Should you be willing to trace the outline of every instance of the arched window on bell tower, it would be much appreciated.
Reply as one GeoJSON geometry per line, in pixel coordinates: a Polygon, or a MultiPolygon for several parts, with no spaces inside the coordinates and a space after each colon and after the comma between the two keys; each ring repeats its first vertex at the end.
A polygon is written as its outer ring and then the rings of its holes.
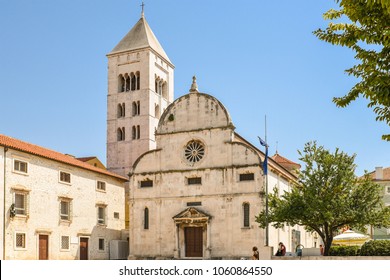
{"type": "Polygon", "coordinates": [[[133,126],[132,129],[132,138],[133,140],[137,139],[137,131],[136,126],[133,126]]]}
{"type": "Polygon", "coordinates": [[[122,105],[120,104],[118,104],[117,109],[117,116],[118,118],[122,117],[122,105]]]}
{"type": "Polygon", "coordinates": [[[160,117],[160,107],[157,103],[155,106],[155,117],[158,118],[160,117]]]}
{"type": "Polygon", "coordinates": [[[117,116],[118,118],[125,117],[125,103],[121,103],[123,104],[118,104],[117,109],[117,116]]]}
{"type": "Polygon", "coordinates": [[[124,92],[125,90],[125,79],[121,73],[118,78],[118,92],[124,92]]]}
{"type": "Polygon", "coordinates": [[[118,128],[117,131],[117,141],[124,141],[125,139],[125,129],[123,126],[122,128],[118,128]]]}
{"type": "Polygon", "coordinates": [[[136,79],[136,90],[140,90],[140,73],[138,70],[135,75],[136,79]]]}
{"type": "Polygon", "coordinates": [[[128,74],[125,75],[126,79],[125,81],[126,87],[126,92],[130,90],[130,78],[128,74]]]}
{"type": "Polygon", "coordinates": [[[134,101],[132,104],[132,114],[133,116],[137,116],[140,115],[140,101],[134,101]]]}
{"type": "Polygon", "coordinates": [[[168,90],[167,83],[168,82],[164,81],[161,86],[162,96],[163,98],[168,99],[168,90]]]}
{"type": "Polygon", "coordinates": [[[136,77],[133,72],[130,74],[131,78],[131,91],[134,91],[136,88],[136,77]]]}

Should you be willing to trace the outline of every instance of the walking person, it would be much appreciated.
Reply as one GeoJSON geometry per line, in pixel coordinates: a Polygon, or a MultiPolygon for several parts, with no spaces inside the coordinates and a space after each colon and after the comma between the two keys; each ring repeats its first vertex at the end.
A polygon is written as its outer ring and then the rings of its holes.
{"type": "Polygon", "coordinates": [[[320,246],[320,253],[323,257],[324,253],[324,248],[322,244],[320,246]]]}

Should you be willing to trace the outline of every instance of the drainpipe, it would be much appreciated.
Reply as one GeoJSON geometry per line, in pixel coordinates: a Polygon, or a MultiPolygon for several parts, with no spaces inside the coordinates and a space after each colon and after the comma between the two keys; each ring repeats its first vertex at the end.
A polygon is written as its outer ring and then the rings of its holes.
{"type": "Polygon", "coordinates": [[[8,151],[8,147],[4,146],[4,176],[4,180],[3,184],[4,189],[3,198],[3,260],[5,260],[5,240],[6,232],[5,228],[6,214],[6,152],[8,151]]]}

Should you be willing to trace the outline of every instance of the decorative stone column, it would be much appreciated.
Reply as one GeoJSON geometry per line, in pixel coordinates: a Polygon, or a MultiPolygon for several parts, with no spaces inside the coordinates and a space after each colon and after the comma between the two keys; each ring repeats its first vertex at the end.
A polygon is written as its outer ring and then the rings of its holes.
{"type": "Polygon", "coordinates": [[[179,259],[180,257],[180,251],[179,234],[179,227],[180,225],[175,223],[176,228],[175,233],[175,239],[174,254],[174,258],[179,259]]]}
{"type": "Polygon", "coordinates": [[[205,259],[211,259],[211,253],[212,249],[211,244],[211,224],[209,219],[206,225],[206,233],[207,237],[206,244],[205,259]]]}

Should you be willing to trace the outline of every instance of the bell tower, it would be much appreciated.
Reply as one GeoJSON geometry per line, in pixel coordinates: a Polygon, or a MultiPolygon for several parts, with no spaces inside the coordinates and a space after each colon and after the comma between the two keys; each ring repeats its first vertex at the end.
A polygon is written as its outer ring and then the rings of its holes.
{"type": "Polygon", "coordinates": [[[129,173],[135,160],[143,153],[156,148],[155,133],[161,114],[174,99],[174,66],[161,46],[146,20],[142,9],[141,18],[108,55],[108,85],[107,108],[107,169],[118,174],[125,176],[129,173]]]}

